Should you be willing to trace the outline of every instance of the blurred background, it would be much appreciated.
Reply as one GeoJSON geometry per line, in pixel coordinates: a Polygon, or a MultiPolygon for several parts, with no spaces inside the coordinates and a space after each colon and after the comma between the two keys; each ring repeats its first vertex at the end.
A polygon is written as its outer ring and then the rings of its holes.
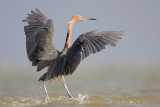
{"type": "MultiPolygon", "coordinates": [[[[135,98],[137,94],[141,96],[153,96],[152,101],[156,102],[160,101],[156,95],[160,95],[160,87],[158,82],[160,79],[159,71],[160,71],[160,22],[160,12],[159,14],[160,6],[160,0],[122,0],[118,1],[114,0],[99,0],[101,1],[85,0],[77,1],[73,0],[53,1],[35,0],[33,1],[29,0],[25,1],[19,0],[1,0],[0,3],[0,93],[1,101],[3,97],[28,96],[34,96],[33,93],[43,96],[39,90],[37,94],[37,89],[40,85],[37,81],[40,75],[47,71],[46,69],[39,73],[36,73],[36,67],[32,67],[27,57],[25,45],[25,41],[24,26],[27,24],[21,21],[29,14],[31,10],[39,9],[46,17],[54,20],[55,30],[55,45],[60,51],[63,49],[67,31],[67,24],[73,15],[78,14],[84,16],[99,19],[95,21],[88,21],[76,23],[73,30],[71,41],[73,43],[76,38],[81,34],[92,30],[105,31],[125,30],[123,39],[118,42],[116,47],[106,46],[106,49],[100,52],[86,58],[77,69],[73,76],[67,77],[68,84],[74,94],[81,92],[87,93],[93,96],[95,92],[89,93],[92,90],[102,90],[113,95],[120,97],[118,92],[122,93],[127,91],[135,98]],[[75,88],[82,84],[83,89],[75,88]],[[32,93],[28,87],[32,87],[33,92],[32,93]],[[93,81],[99,83],[93,85],[93,81]],[[72,82],[77,80],[77,83],[72,82]],[[85,79],[87,82],[83,83],[85,79]],[[79,90],[77,92],[73,89],[79,90]],[[89,85],[89,88],[85,87],[89,85]]],[[[57,92],[53,92],[54,85],[48,87],[52,96],[57,92]]],[[[57,95],[60,93],[65,93],[60,83],[62,90],[57,95]]],[[[105,94],[103,92],[105,101],[108,101],[105,94]]]]}

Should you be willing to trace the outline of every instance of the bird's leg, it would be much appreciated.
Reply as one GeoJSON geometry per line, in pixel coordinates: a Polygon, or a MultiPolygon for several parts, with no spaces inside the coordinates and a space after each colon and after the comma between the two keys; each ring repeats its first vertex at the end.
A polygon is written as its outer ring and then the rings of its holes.
{"type": "Polygon", "coordinates": [[[63,85],[67,91],[68,95],[70,98],[74,99],[74,98],[70,93],[67,86],[63,75],[60,79],[63,85]]]}
{"type": "Polygon", "coordinates": [[[49,101],[49,99],[47,91],[45,84],[47,82],[43,82],[43,85],[46,96],[45,102],[48,101],[49,101]]]}

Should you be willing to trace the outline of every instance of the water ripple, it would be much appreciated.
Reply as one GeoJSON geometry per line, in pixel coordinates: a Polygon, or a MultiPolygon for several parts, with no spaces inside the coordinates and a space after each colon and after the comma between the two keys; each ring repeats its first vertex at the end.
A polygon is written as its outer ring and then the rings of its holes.
{"type": "Polygon", "coordinates": [[[114,96],[106,98],[101,96],[93,96],[89,97],[86,93],[86,95],[79,94],[74,96],[75,98],[76,99],[72,99],[67,96],[63,95],[54,96],[50,96],[50,100],[49,102],[45,102],[45,98],[36,98],[20,97],[16,98],[6,97],[0,98],[0,106],[41,106],[48,105],[48,106],[60,104],[66,105],[70,104],[71,105],[84,105],[88,106],[97,105],[114,104],[139,104],[150,103],[159,102],[160,104],[160,98],[157,99],[157,98],[147,96],[145,97],[135,97],[130,95],[118,96],[114,96]]]}

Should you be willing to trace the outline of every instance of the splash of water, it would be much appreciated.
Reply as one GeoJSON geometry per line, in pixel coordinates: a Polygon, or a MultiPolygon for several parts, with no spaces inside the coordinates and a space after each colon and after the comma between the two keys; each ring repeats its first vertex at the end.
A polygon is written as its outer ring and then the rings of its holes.
{"type": "Polygon", "coordinates": [[[86,95],[81,95],[83,94],[79,93],[77,98],[74,99],[79,101],[79,104],[84,104],[85,103],[84,99],[88,98],[88,97],[87,93],[86,95]]]}
{"type": "Polygon", "coordinates": [[[38,106],[55,105],[64,105],[64,107],[69,104],[70,105],[87,105],[96,107],[95,106],[95,105],[98,106],[102,105],[103,107],[106,104],[136,104],[151,103],[158,102],[160,106],[160,98],[150,96],[144,96],[138,97],[131,95],[114,96],[110,97],[105,97],[107,98],[100,96],[89,96],[86,94],[84,95],[80,93],[78,95],[74,95],[75,98],[74,99],[67,97],[69,96],[63,95],[58,95],[50,96],[50,98],[49,102],[46,103],[45,100],[45,98],[36,98],[22,97],[15,97],[13,98],[9,97],[5,97],[1,98],[0,96],[0,106],[38,106]]]}
{"type": "Polygon", "coordinates": [[[55,96],[50,98],[50,101],[48,103],[52,104],[51,103],[53,104],[56,103],[71,104],[86,104],[86,100],[88,97],[87,93],[86,95],[82,95],[80,92],[74,99],[70,98],[67,96],[63,96],[55,97],[55,96]]]}

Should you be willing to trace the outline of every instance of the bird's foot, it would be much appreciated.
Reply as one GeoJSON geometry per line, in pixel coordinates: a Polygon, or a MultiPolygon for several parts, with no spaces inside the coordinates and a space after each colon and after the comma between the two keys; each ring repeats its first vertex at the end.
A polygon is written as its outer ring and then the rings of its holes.
{"type": "Polygon", "coordinates": [[[45,100],[46,103],[50,102],[49,101],[49,97],[47,96],[45,100]]]}

